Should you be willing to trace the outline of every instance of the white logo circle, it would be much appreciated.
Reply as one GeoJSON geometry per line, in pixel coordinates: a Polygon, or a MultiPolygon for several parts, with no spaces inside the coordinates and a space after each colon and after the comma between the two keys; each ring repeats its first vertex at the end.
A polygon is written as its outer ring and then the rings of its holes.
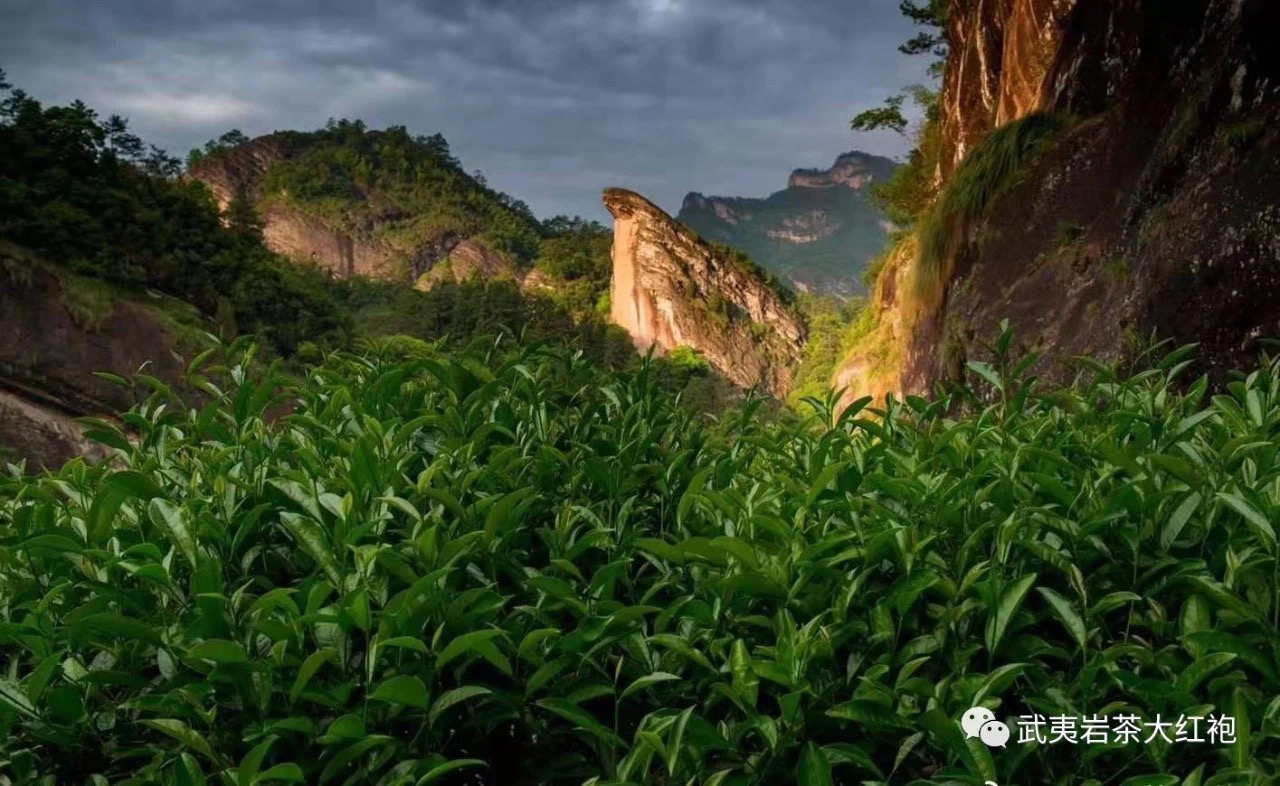
{"type": "Polygon", "coordinates": [[[961,725],[968,738],[978,737],[984,724],[995,719],[994,713],[990,710],[981,706],[975,706],[966,711],[961,720],[961,725]]]}
{"type": "Polygon", "coordinates": [[[980,740],[989,747],[1005,747],[1010,737],[1010,731],[1007,725],[1000,721],[996,720],[990,720],[982,725],[980,732],[980,740]]]}

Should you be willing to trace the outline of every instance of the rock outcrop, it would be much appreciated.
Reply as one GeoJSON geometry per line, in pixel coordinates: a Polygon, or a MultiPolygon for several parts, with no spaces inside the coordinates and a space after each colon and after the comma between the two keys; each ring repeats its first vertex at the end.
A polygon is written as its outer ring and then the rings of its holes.
{"type": "Polygon", "coordinates": [[[940,302],[914,314],[908,297],[875,306],[881,315],[891,312],[901,325],[891,384],[859,374],[855,357],[838,375],[853,395],[882,388],[918,393],[964,374],[964,361],[982,358],[1000,320],[1008,318],[1021,349],[1046,351],[1039,373],[1063,380],[1074,372],[1062,361],[1085,352],[1106,360],[1127,357],[1134,337],[1155,335],[1180,343],[1198,342],[1201,368],[1221,378],[1223,370],[1250,364],[1259,338],[1280,334],[1280,104],[1280,57],[1271,40],[1280,20],[1280,5],[1266,0],[1151,3],[1140,0],[954,0],[950,17],[952,46],[944,78],[941,174],[945,191],[958,167],[996,127],[1041,111],[1061,120],[1064,128],[959,235],[945,262],[940,302]]]}
{"type": "MultiPolygon", "coordinates": [[[[241,196],[250,200],[260,212],[266,244],[275,252],[295,260],[317,264],[342,277],[359,275],[375,278],[412,281],[402,252],[376,237],[376,223],[359,232],[336,228],[315,215],[290,204],[289,200],[270,197],[263,189],[264,180],[272,166],[296,157],[305,149],[297,134],[277,133],[262,137],[207,157],[194,166],[188,174],[208,186],[224,212],[235,197],[241,196]]],[[[448,249],[438,249],[437,254],[442,256],[448,249]]]]}
{"type": "Polygon", "coordinates": [[[1042,108],[1051,98],[1046,92],[1052,88],[1045,77],[1058,54],[1065,31],[1065,21],[1080,0],[953,0],[949,18],[948,36],[953,45],[943,80],[941,123],[942,150],[940,165],[942,178],[947,179],[966,153],[991,130],[1042,108]]]}
{"type": "Polygon", "coordinates": [[[724,250],[713,248],[641,195],[621,189],[606,189],[603,202],[616,221],[612,254],[611,315],[614,322],[628,331],[642,351],[654,345],[666,351],[682,345],[699,350],[727,378],[744,387],[756,385],[779,397],[789,389],[806,335],[805,325],[784,290],[744,260],[724,250]]]}
{"type": "Polygon", "coordinates": [[[158,295],[156,304],[114,294],[102,283],[80,278],[0,247],[0,390],[0,445],[33,467],[55,467],[73,457],[101,455],[97,448],[86,440],[75,418],[123,411],[134,403],[132,392],[94,374],[103,371],[128,378],[145,366],[148,374],[169,381],[180,379],[185,368],[172,354],[178,350],[190,357],[205,347],[197,330],[179,321],[168,309],[192,311],[189,306],[158,295]]]}
{"type": "Polygon", "coordinates": [[[857,192],[873,182],[887,178],[892,172],[895,164],[887,159],[852,150],[839,156],[829,169],[795,169],[788,179],[788,188],[830,188],[843,185],[857,192]]]}
{"type": "MultiPolygon", "coordinates": [[[[262,222],[265,242],[271,250],[302,263],[314,263],[342,277],[361,276],[413,285],[461,246],[459,265],[483,257],[481,269],[501,254],[488,247],[482,236],[493,221],[534,223],[532,216],[514,211],[504,197],[466,173],[447,152],[431,149],[432,140],[410,139],[404,129],[372,130],[350,128],[349,133],[360,142],[342,141],[329,132],[278,132],[206,155],[187,174],[208,186],[224,212],[238,196],[251,202],[262,222]],[[292,174],[307,186],[295,194],[272,172],[297,165],[292,174]]],[[[448,277],[438,272],[432,281],[448,277]]]]}
{"type": "Polygon", "coordinates": [[[708,239],[743,250],[756,261],[800,290],[846,298],[865,292],[860,275],[884,245],[890,227],[881,212],[868,200],[870,185],[889,179],[897,166],[892,160],[854,151],[840,155],[829,169],[797,169],[791,174],[787,187],[765,198],[709,197],[696,192],[686,195],[677,219],[708,239]]]}
{"type": "MultiPolygon", "coordinates": [[[[457,244],[444,259],[419,278],[415,285],[419,289],[428,290],[438,283],[446,281],[457,283],[463,283],[475,277],[486,279],[520,279],[520,272],[501,255],[493,251],[480,242],[469,239],[457,244]]],[[[530,286],[535,286],[534,282],[528,282],[530,286]]]]}

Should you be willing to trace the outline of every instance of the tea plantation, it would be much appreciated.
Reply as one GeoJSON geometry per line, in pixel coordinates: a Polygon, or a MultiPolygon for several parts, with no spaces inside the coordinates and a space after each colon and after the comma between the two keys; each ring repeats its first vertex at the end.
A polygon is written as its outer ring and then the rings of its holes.
{"type": "Polygon", "coordinates": [[[554,344],[408,354],[390,345],[330,357],[300,378],[255,363],[245,342],[197,358],[180,397],[156,379],[117,380],[138,389],[140,403],[117,426],[101,421],[92,430],[114,458],[34,476],[11,467],[0,480],[0,782],[16,784],[727,784],[981,783],[1198,784],[1266,782],[1280,774],[1280,580],[1275,520],[1280,506],[1280,364],[1268,359],[1219,390],[1187,376],[1193,349],[1149,355],[1133,374],[1091,363],[1072,388],[1044,389],[1005,356],[1006,334],[991,365],[970,364],[980,389],[872,406],[815,399],[807,422],[762,416],[757,402],[718,420],[695,414],[659,387],[650,371],[607,373],[554,344]],[[1231,743],[1017,744],[991,750],[960,731],[960,714],[979,703],[1013,725],[1019,715],[1230,715],[1237,722],[1231,743]]]}

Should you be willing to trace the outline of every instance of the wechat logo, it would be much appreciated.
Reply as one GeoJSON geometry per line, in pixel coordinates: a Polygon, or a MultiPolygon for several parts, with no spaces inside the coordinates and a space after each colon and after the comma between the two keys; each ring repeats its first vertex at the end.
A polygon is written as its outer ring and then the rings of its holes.
{"type": "Polygon", "coordinates": [[[979,706],[968,709],[961,720],[961,725],[968,738],[978,737],[987,747],[1005,747],[1010,737],[1010,730],[1006,724],[995,719],[994,715],[989,709],[979,706]]]}

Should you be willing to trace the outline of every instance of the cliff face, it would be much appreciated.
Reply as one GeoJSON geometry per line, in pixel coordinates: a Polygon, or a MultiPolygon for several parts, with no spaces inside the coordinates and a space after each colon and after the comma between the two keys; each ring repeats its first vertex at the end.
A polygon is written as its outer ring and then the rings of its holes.
{"type": "Polygon", "coordinates": [[[84,436],[74,418],[122,411],[134,403],[131,392],[95,375],[101,371],[129,377],[146,364],[148,374],[171,381],[180,379],[185,368],[170,352],[185,351],[190,358],[203,347],[195,329],[182,324],[164,309],[180,307],[176,301],[158,299],[154,304],[117,296],[102,284],[57,271],[0,247],[0,345],[0,446],[29,461],[32,467],[55,467],[76,456],[101,454],[84,436]]]}
{"type": "MultiPolygon", "coordinates": [[[[456,283],[463,283],[474,277],[486,279],[519,279],[519,271],[503,257],[489,249],[482,243],[468,239],[459,243],[448,253],[447,257],[418,279],[415,285],[419,289],[428,290],[437,283],[448,281],[456,283]]],[[[527,286],[535,286],[534,281],[528,281],[527,286]]]]}
{"type": "Polygon", "coordinates": [[[940,166],[942,178],[949,177],[959,162],[990,130],[1041,108],[1049,99],[1045,77],[1061,47],[1066,19],[1080,0],[953,0],[949,17],[948,35],[953,44],[943,81],[942,104],[942,154],[940,166]]]}
{"type": "Polygon", "coordinates": [[[852,151],[839,156],[829,169],[795,169],[788,179],[788,188],[830,188],[838,186],[845,186],[855,191],[859,191],[874,181],[884,179],[893,172],[894,164],[886,159],[855,151],[852,151]]]}
{"type": "Polygon", "coordinates": [[[667,351],[682,344],[700,350],[710,363],[732,381],[743,386],[759,385],[778,397],[787,391],[805,339],[805,328],[797,312],[768,282],[742,262],[712,248],[645,198],[624,189],[607,189],[603,201],[615,220],[611,298],[612,320],[629,332],[641,350],[655,345],[667,351]]]}
{"type": "Polygon", "coordinates": [[[408,274],[395,248],[373,237],[374,225],[366,232],[352,232],[335,229],[318,217],[280,200],[266,200],[262,182],[272,166],[291,159],[301,153],[303,148],[291,134],[272,134],[204,159],[191,169],[189,175],[203,182],[212,192],[224,211],[236,195],[243,195],[259,207],[266,243],[274,251],[295,260],[313,262],[340,276],[360,275],[387,279],[406,278],[408,274]]]}
{"type": "MultiPolygon", "coordinates": [[[[1072,372],[1060,361],[1085,352],[1110,360],[1128,355],[1133,334],[1198,343],[1202,367],[1212,373],[1252,361],[1258,338],[1280,334],[1280,103],[1280,58],[1269,38],[1280,19],[1280,6],[1267,0],[1221,0],[1157,3],[1140,0],[1003,0],[996,2],[956,1],[951,16],[953,45],[943,82],[943,193],[961,165],[996,126],[1044,111],[1064,120],[1063,129],[1011,179],[1011,184],[960,231],[946,261],[941,302],[915,314],[902,298],[887,308],[906,327],[895,350],[892,390],[918,393],[963,373],[964,361],[981,358],[1001,319],[1008,318],[1021,349],[1047,352],[1040,373],[1064,379],[1072,372]]],[[[848,363],[842,373],[854,396],[877,386],[848,363]]]]}
{"type": "MultiPolygon", "coordinates": [[[[468,233],[449,230],[404,230],[406,222],[416,219],[384,194],[368,188],[354,187],[358,193],[344,193],[341,198],[359,204],[358,217],[338,223],[302,206],[286,192],[270,192],[266,186],[271,168],[296,161],[323,142],[297,132],[283,132],[265,136],[205,158],[188,173],[208,186],[224,211],[235,196],[242,195],[253,201],[263,222],[264,239],[271,250],[295,260],[315,263],[342,277],[357,275],[412,284],[452,252],[457,245],[468,238],[468,233]]],[[[321,184],[328,189],[345,178],[335,175],[335,183],[321,184]]],[[[371,131],[366,134],[375,141],[382,132],[371,131]]],[[[472,246],[484,244],[478,239],[471,239],[472,246]]]]}
{"type": "Polygon", "coordinates": [[[870,185],[889,179],[897,165],[889,159],[856,152],[840,155],[829,169],[796,169],[790,176],[787,187],[763,199],[735,197],[708,197],[696,192],[686,195],[677,219],[708,239],[741,249],[762,265],[801,291],[824,293],[845,298],[864,292],[860,274],[885,244],[889,225],[867,198],[870,185]]]}

